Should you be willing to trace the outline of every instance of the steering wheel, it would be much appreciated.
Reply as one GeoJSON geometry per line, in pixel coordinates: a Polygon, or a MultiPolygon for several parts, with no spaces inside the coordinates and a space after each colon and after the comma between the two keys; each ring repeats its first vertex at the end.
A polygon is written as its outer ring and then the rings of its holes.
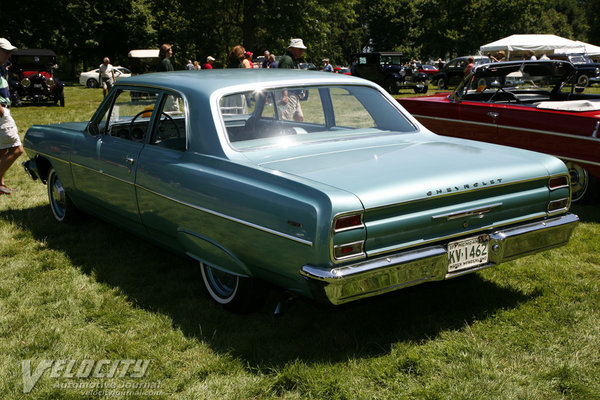
{"type": "MultiPolygon", "coordinates": [[[[137,142],[142,142],[144,139],[145,131],[141,129],[134,129],[134,124],[136,119],[146,112],[151,114],[154,110],[142,110],[135,115],[132,119],[129,125],[128,134],[130,140],[137,142]]],[[[163,111],[160,116],[165,115],[173,124],[177,133],[177,137],[181,136],[180,135],[177,125],[171,116],[163,111]]]]}
{"type": "Polygon", "coordinates": [[[497,91],[488,99],[488,102],[492,102],[493,100],[499,92],[503,92],[506,96],[506,100],[510,103],[511,103],[511,99],[515,101],[515,103],[520,103],[520,101],[516,95],[514,93],[507,91],[502,87],[498,87],[497,91]]]}

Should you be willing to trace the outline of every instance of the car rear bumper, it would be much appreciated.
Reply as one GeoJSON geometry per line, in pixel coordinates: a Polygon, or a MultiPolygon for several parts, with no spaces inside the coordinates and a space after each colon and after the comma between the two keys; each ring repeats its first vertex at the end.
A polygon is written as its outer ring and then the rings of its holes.
{"type": "Polygon", "coordinates": [[[301,274],[308,279],[315,298],[325,300],[337,305],[359,299],[373,296],[430,281],[443,280],[466,274],[530,254],[564,245],[568,242],[572,232],[579,219],[575,214],[569,214],[537,222],[519,225],[489,233],[489,262],[469,269],[448,273],[448,254],[446,245],[436,245],[357,263],[329,269],[318,268],[307,264],[301,268],[301,274]]]}

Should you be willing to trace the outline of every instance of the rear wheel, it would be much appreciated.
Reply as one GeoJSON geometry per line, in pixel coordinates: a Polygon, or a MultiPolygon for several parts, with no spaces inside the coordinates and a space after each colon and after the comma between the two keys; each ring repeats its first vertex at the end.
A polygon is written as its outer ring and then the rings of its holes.
{"type": "Polygon", "coordinates": [[[86,83],[86,86],[89,88],[98,88],[99,86],[99,84],[97,80],[93,78],[89,78],[86,83]]]}
{"type": "Polygon", "coordinates": [[[55,170],[52,168],[48,174],[47,187],[49,202],[52,213],[57,222],[67,222],[72,220],[73,216],[76,212],[76,209],[67,194],[62,183],[55,170]]]}
{"type": "Polygon", "coordinates": [[[250,295],[252,287],[252,279],[245,278],[222,271],[204,263],[200,263],[201,272],[204,284],[211,298],[216,302],[226,308],[236,312],[248,311],[253,305],[253,300],[250,295]]]}

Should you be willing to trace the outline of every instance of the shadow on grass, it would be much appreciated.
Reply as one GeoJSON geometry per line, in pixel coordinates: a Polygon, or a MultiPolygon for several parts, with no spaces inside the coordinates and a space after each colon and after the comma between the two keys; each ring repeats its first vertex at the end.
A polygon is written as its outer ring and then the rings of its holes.
{"type": "Polygon", "coordinates": [[[582,204],[576,203],[572,206],[571,211],[576,214],[577,214],[582,222],[600,223],[600,204],[582,204]]]}
{"type": "Polygon", "coordinates": [[[273,316],[272,312],[280,292],[274,289],[269,292],[267,301],[258,312],[243,315],[233,314],[212,303],[205,292],[197,264],[166,251],[125,231],[91,217],[72,225],[57,224],[52,220],[48,206],[21,210],[0,211],[0,219],[10,221],[31,232],[35,239],[44,240],[49,248],[62,252],[71,259],[72,264],[101,283],[117,288],[137,307],[169,316],[173,322],[186,336],[203,341],[220,353],[228,353],[245,361],[253,368],[278,368],[293,360],[312,362],[335,362],[354,357],[369,357],[388,353],[393,344],[400,342],[419,343],[434,338],[444,331],[462,329],[465,325],[488,317],[505,308],[513,308],[539,294],[527,295],[508,288],[502,288],[474,274],[448,281],[427,284],[334,308],[304,299],[293,300],[284,316],[273,316]]]}

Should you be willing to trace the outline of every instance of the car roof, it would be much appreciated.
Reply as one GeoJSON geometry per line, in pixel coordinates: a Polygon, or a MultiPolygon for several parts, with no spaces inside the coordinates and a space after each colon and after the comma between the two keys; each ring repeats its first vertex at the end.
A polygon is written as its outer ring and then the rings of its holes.
{"type": "Polygon", "coordinates": [[[184,93],[192,93],[208,95],[218,90],[226,88],[245,87],[240,90],[270,86],[336,84],[357,84],[375,86],[371,82],[352,76],[315,71],[309,71],[297,69],[236,69],[219,69],[195,71],[186,71],[161,72],[136,75],[118,81],[117,86],[134,85],[169,88],[184,93]]]}

